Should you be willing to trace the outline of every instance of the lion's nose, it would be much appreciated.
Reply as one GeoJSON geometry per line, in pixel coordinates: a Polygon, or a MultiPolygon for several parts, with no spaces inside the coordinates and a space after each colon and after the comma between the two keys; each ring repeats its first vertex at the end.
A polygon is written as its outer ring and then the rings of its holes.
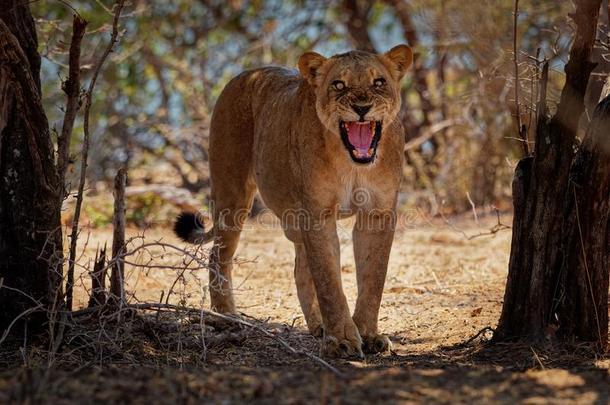
{"type": "Polygon", "coordinates": [[[372,106],[373,105],[352,105],[353,110],[359,115],[361,120],[364,120],[364,116],[369,112],[372,106]]]}

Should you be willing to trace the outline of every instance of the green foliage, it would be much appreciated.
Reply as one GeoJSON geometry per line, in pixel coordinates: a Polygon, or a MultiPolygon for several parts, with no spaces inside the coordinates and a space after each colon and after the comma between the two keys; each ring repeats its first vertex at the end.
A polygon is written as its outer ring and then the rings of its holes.
{"type": "Polygon", "coordinates": [[[88,201],[87,203],[83,205],[83,210],[85,218],[89,221],[89,225],[94,228],[103,227],[112,224],[113,212],[113,207],[112,203],[107,199],[92,202],[88,201]]]}
{"type": "Polygon", "coordinates": [[[165,200],[153,193],[146,193],[130,197],[127,202],[126,222],[141,228],[145,228],[157,223],[165,224],[172,221],[177,213],[165,200]]]}
{"type": "MultiPolygon", "coordinates": [[[[173,221],[180,210],[156,194],[151,192],[148,192],[140,194],[132,195],[126,198],[126,213],[125,217],[127,225],[139,228],[147,228],[153,226],[169,226],[173,221]]],[[[113,216],[113,202],[108,197],[106,193],[101,193],[96,196],[88,196],[83,206],[84,222],[93,228],[98,228],[107,226],[112,224],[113,216]]],[[[72,207],[67,210],[68,213],[72,211],[72,207]]]]}

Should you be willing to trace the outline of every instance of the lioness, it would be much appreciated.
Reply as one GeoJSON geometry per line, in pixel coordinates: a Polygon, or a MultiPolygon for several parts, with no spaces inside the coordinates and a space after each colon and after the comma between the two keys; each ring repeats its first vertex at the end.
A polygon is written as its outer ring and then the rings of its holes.
{"type": "Polygon", "coordinates": [[[324,336],[323,347],[326,354],[340,356],[363,356],[363,352],[382,352],[390,347],[389,339],[378,332],[378,314],[394,232],[395,210],[403,160],[404,132],[397,118],[401,103],[399,82],[412,62],[412,51],[407,45],[398,45],[383,55],[354,51],[327,58],[313,52],[303,53],[298,62],[299,72],[279,67],[268,67],[246,71],[232,79],[221,93],[212,115],[209,150],[213,228],[205,233],[196,214],[184,213],[176,220],[175,233],[187,242],[200,243],[215,239],[211,257],[210,287],[211,305],[215,310],[226,313],[235,313],[231,276],[232,262],[242,227],[257,187],[265,205],[281,219],[286,237],[294,243],[296,253],[295,274],[298,297],[310,332],[317,336],[324,336]],[[353,237],[357,275],[358,295],[353,317],[343,293],[340,270],[340,248],[336,219],[356,215],[353,237]]]}

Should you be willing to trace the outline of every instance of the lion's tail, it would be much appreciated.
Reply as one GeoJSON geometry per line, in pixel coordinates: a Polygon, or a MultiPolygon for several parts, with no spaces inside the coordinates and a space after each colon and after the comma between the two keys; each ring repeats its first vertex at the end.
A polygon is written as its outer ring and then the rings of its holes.
{"type": "Polygon", "coordinates": [[[204,244],[210,242],[214,237],[214,228],[213,228],[206,232],[202,221],[198,214],[187,212],[181,212],[176,219],[174,225],[174,233],[181,239],[186,242],[194,244],[204,244]]]}

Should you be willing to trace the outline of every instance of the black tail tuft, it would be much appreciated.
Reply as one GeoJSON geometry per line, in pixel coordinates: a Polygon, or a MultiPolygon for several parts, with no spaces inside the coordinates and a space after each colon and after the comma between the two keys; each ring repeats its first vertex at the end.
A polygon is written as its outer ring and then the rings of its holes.
{"type": "Polygon", "coordinates": [[[193,243],[197,235],[203,234],[204,226],[201,220],[197,214],[188,212],[183,212],[178,215],[174,224],[174,233],[181,239],[186,242],[193,243]]]}

